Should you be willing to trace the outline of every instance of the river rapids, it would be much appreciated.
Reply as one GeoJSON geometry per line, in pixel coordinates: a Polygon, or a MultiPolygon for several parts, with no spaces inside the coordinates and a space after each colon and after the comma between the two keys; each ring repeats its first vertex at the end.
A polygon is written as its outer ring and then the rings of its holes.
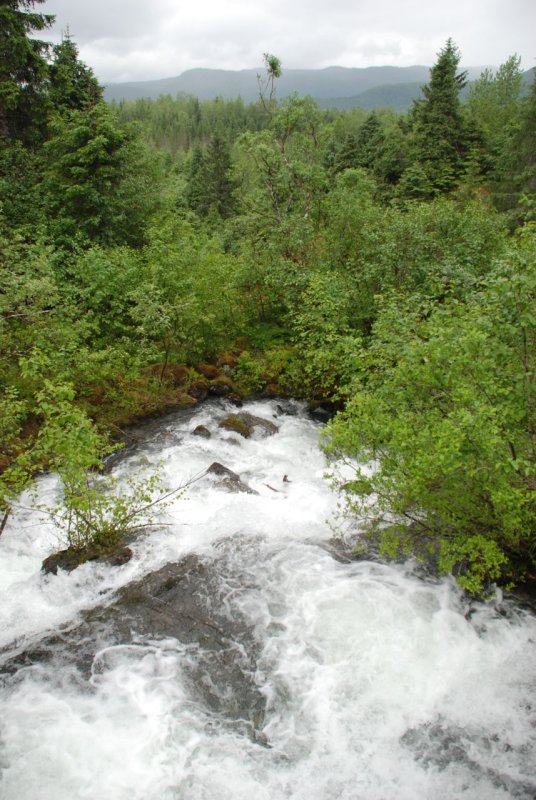
{"type": "MultiPolygon", "coordinates": [[[[135,439],[112,467],[119,480],[158,468],[169,489],[185,483],[217,461],[234,472],[251,491],[235,491],[214,473],[196,481],[130,543],[134,558],[121,567],[89,562],[70,573],[42,574],[41,560],[62,546],[56,529],[38,512],[20,508],[11,518],[0,540],[0,796],[5,800],[424,800],[528,800],[536,795],[536,735],[535,694],[536,617],[517,600],[499,595],[486,604],[470,603],[451,581],[429,577],[413,563],[389,564],[357,557],[336,538],[337,498],[325,477],[327,465],[318,445],[319,427],[298,403],[248,402],[243,409],[278,425],[277,433],[265,437],[260,429],[249,440],[217,426],[230,409],[221,401],[171,415],[133,431],[135,439]],[[210,439],[192,434],[198,424],[211,431],[210,439]]],[[[38,482],[41,502],[58,497],[58,480],[51,474],[38,482]]]]}

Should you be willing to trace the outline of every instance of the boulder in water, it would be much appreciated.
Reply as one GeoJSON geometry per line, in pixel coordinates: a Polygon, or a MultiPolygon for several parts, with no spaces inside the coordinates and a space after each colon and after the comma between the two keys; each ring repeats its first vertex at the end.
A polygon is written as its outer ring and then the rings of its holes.
{"type": "Polygon", "coordinates": [[[207,470],[207,473],[215,475],[220,478],[219,485],[231,492],[240,492],[257,495],[260,494],[242,481],[239,475],[218,462],[214,462],[207,470]]]}
{"type": "Polygon", "coordinates": [[[210,439],[211,437],[211,433],[207,427],[203,425],[198,425],[193,431],[193,435],[195,435],[203,438],[210,439]]]}
{"type": "Polygon", "coordinates": [[[279,429],[277,425],[270,421],[260,417],[255,416],[247,412],[240,412],[236,414],[231,414],[226,417],[219,423],[219,427],[233,431],[240,434],[245,438],[250,438],[255,432],[259,432],[264,437],[275,434],[279,429]]]}

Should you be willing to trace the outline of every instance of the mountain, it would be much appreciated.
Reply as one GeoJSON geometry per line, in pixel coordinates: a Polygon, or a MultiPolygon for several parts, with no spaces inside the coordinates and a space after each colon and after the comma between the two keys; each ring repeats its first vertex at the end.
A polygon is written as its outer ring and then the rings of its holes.
{"type": "MultiPolygon", "coordinates": [[[[305,69],[287,69],[277,83],[277,97],[281,99],[293,93],[303,96],[310,95],[323,107],[347,108],[358,107],[368,108],[389,107],[401,111],[407,110],[415,98],[419,97],[421,88],[429,80],[429,68],[425,66],[349,68],[335,66],[319,70],[305,69]]],[[[242,98],[245,103],[254,102],[258,97],[259,89],[256,75],[263,74],[263,69],[226,70],[198,68],[185,71],[179,76],[157,80],[123,83],[110,83],[105,88],[105,99],[111,101],[132,100],[140,98],[153,98],[168,94],[174,97],[178,94],[191,95],[203,100],[219,97],[226,99],[242,98]]],[[[468,78],[474,80],[481,74],[483,67],[468,67],[468,78]]],[[[527,71],[527,80],[532,80],[532,71],[527,71]]]]}

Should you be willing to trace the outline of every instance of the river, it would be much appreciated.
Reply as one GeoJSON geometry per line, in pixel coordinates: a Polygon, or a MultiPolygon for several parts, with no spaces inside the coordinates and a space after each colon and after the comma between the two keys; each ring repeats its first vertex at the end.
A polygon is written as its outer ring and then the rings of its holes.
{"type": "MultiPolygon", "coordinates": [[[[324,476],[327,464],[318,446],[319,427],[297,403],[247,402],[243,409],[278,425],[277,434],[246,439],[217,426],[229,409],[219,401],[139,427],[132,444],[113,467],[119,479],[158,467],[168,488],[184,483],[216,461],[233,470],[255,493],[229,491],[217,474],[196,481],[132,541],[133,559],[118,568],[89,562],[69,574],[42,575],[40,562],[58,546],[58,531],[37,512],[22,509],[12,516],[0,540],[0,796],[5,800],[426,800],[528,800],[535,795],[536,736],[535,695],[536,617],[516,600],[499,594],[489,604],[469,602],[450,580],[437,580],[412,563],[388,564],[356,557],[336,538],[337,499],[324,476]],[[213,434],[208,439],[192,433],[201,423],[213,434]]],[[[57,478],[47,475],[38,483],[41,501],[58,496],[57,478]]]]}

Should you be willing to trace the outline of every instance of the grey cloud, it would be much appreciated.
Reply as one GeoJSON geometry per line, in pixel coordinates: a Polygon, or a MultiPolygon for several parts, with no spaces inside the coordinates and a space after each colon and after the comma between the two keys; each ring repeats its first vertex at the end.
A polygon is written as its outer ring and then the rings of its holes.
{"type": "Polygon", "coordinates": [[[103,81],[148,79],[174,75],[194,66],[226,67],[236,69],[259,66],[264,51],[275,52],[287,67],[320,67],[329,65],[360,66],[389,63],[395,65],[432,64],[438,51],[450,35],[461,48],[464,64],[499,64],[515,52],[521,54],[525,70],[535,65],[536,49],[533,43],[533,32],[536,28],[536,2],[532,0],[424,0],[321,0],[229,0],[225,2],[218,0],[91,0],[47,0],[39,9],[57,15],[54,37],[68,25],[84,59],[103,81]]]}

